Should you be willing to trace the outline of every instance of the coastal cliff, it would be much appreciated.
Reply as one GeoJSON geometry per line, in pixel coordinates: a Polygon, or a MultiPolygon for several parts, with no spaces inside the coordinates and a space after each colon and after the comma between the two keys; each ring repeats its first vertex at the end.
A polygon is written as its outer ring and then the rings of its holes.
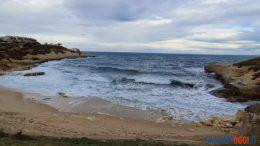
{"type": "Polygon", "coordinates": [[[257,58],[237,63],[229,64],[214,64],[206,65],[205,68],[205,72],[210,73],[215,73],[217,79],[219,79],[224,85],[224,89],[218,89],[211,92],[214,95],[220,97],[226,98],[229,100],[227,101],[236,102],[244,102],[250,100],[260,100],[260,57],[257,58]]]}
{"type": "Polygon", "coordinates": [[[0,74],[4,74],[5,72],[12,71],[16,71],[29,69],[41,63],[52,60],[58,60],[66,58],[76,58],[89,57],[89,55],[85,54],[84,54],[77,49],[69,49],[64,47],[60,44],[43,44],[39,43],[36,39],[24,37],[14,36],[3,36],[5,37],[0,37],[0,74]]]}

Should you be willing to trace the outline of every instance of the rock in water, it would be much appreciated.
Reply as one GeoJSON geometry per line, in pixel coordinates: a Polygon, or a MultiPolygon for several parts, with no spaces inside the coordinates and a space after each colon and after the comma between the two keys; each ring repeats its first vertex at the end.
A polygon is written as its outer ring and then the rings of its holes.
{"type": "Polygon", "coordinates": [[[58,96],[59,95],[64,98],[68,98],[68,97],[65,93],[61,92],[58,92],[58,96]]]}
{"type": "Polygon", "coordinates": [[[45,72],[34,72],[32,73],[27,73],[23,75],[25,76],[40,76],[45,74],[45,72]]]}
{"type": "Polygon", "coordinates": [[[179,81],[173,80],[172,79],[170,85],[173,86],[177,86],[187,88],[194,88],[195,86],[195,84],[189,83],[184,83],[179,81]]]}

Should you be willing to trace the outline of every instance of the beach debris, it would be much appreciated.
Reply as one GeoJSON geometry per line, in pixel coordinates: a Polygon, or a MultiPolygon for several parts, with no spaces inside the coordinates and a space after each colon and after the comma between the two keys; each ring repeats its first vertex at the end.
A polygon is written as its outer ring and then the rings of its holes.
{"type": "Polygon", "coordinates": [[[96,117],[87,117],[87,119],[91,121],[95,121],[96,119],[96,117]]]}
{"type": "Polygon", "coordinates": [[[58,92],[58,96],[59,95],[64,98],[68,98],[68,96],[63,92],[58,92]]]}
{"type": "Polygon", "coordinates": [[[27,77],[30,76],[40,76],[45,74],[45,72],[35,72],[31,73],[26,73],[23,75],[27,77]]]}
{"type": "Polygon", "coordinates": [[[156,122],[158,123],[171,122],[173,120],[173,116],[167,115],[165,116],[163,116],[157,119],[156,122]]]}

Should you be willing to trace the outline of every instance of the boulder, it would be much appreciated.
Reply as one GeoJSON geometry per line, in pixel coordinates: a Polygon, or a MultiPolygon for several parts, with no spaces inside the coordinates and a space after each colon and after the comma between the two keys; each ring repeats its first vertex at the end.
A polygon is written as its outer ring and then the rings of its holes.
{"type": "Polygon", "coordinates": [[[175,80],[171,80],[171,81],[170,85],[173,86],[181,87],[186,88],[194,88],[197,86],[194,84],[190,83],[186,83],[179,81],[175,80]]]}
{"type": "Polygon", "coordinates": [[[34,72],[32,73],[27,73],[23,75],[25,76],[40,76],[45,74],[45,72],[34,72]]]}
{"type": "Polygon", "coordinates": [[[59,95],[64,98],[68,98],[68,96],[63,92],[58,92],[58,96],[59,95]]]}

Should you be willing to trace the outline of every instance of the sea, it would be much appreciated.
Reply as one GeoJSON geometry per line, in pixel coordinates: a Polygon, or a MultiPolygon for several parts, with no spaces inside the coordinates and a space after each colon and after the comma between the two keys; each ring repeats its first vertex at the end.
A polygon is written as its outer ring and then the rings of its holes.
{"type": "Polygon", "coordinates": [[[101,98],[112,102],[118,104],[144,110],[151,109],[162,109],[170,113],[177,118],[188,120],[201,120],[213,116],[222,116],[234,114],[237,110],[245,108],[250,103],[235,103],[227,102],[225,99],[216,97],[210,94],[210,91],[224,87],[221,83],[215,79],[214,75],[205,73],[204,68],[204,64],[221,63],[227,63],[241,61],[256,57],[257,56],[247,56],[243,55],[239,56],[221,55],[199,55],[177,54],[136,53],[93,52],[86,52],[97,57],[92,58],[66,59],[58,61],[53,61],[47,62],[29,70],[23,71],[12,72],[0,77],[0,86],[21,90],[28,92],[37,93],[47,96],[57,96],[57,92],[63,92],[71,98],[79,97],[83,99],[88,97],[101,98]],[[35,72],[37,71],[43,71],[46,75],[31,77],[24,77],[23,74],[29,72],[35,72]]]}

